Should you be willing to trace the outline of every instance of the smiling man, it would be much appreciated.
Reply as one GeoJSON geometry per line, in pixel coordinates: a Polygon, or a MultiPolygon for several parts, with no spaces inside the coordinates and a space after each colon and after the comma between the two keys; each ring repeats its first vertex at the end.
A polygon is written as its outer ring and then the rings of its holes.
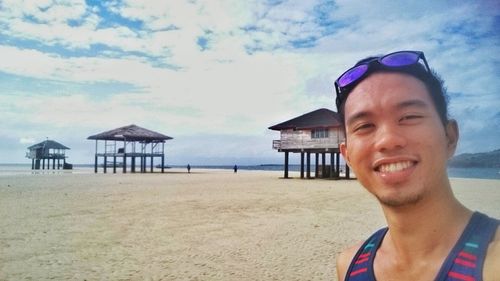
{"type": "Polygon", "coordinates": [[[388,226],[376,232],[365,241],[342,252],[337,259],[338,280],[500,280],[500,238],[499,221],[480,213],[469,210],[458,201],[453,194],[446,168],[448,159],[454,154],[458,139],[458,127],[455,121],[448,118],[446,96],[442,82],[430,69],[423,53],[416,51],[400,51],[383,56],[364,59],[340,76],[335,83],[337,95],[336,104],[344,125],[346,140],[340,147],[341,152],[363,186],[378,199],[382,207],[388,226]]]}

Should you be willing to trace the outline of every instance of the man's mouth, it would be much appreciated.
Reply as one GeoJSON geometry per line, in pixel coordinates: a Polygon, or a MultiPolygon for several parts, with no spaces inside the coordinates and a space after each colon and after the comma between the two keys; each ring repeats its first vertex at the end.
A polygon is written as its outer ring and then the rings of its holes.
{"type": "Polygon", "coordinates": [[[375,170],[382,173],[390,173],[402,171],[407,169],[415,165],[415,162],[411,161],[403,161],[399,162],[382,164],[378,166],[377,166],[375,170]]]}

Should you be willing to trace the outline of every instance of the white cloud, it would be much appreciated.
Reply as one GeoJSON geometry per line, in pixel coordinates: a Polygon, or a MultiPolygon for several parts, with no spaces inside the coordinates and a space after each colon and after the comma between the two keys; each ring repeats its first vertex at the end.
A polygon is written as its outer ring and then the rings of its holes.
{"type": "Polygon", "coordinates": [[[23,137],[19,139],[19,143],[22,144],[33,144],[37,141],[34,138],[30,137],[23,137]]]}
{"type": "Polygon", "coordinates": [[[27,49],[21,49],[14,47],[0,45],[0,68],[4,71],[18,75],[49,79],[80,82],[83,81],[89,82],[106,81],[120,81],[135,84],[141,87],[150,84],[152,80],[156,80],[160,77],[169,76],[172,71],[168,69],[163,69],[154,67],[147,63],[142,59],[138,57],[110,58],[88,57],[81,57],[65,58],[55,54],[48,54],[37,50],[27,49]]]}

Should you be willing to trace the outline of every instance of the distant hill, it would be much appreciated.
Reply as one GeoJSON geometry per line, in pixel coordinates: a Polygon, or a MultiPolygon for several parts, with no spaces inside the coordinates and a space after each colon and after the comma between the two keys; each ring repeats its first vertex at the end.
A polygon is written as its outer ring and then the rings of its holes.
{"type": "Polygon", "coordinates": [[[467,167],[490,168],[500,168],[500,149],[489,152],[479,153],[466,153],[455,156],[449,161],[448,166],[453,167],[467,168],[467,167]]]}

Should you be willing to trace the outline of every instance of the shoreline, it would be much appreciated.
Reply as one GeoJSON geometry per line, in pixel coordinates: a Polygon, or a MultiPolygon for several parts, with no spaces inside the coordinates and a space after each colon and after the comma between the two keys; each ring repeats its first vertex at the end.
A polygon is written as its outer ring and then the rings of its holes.
{"type": "MultiPolygon", "coordinates": [[[[76,164],[72,170],[64,170],[60,169],[50,170],[31,170],[31,165],[27,164],[0,164],[0,177],[6,176],[19,175],[54,174],[95,174],[93,165],[82,165],[76,164]]],[[[449,178],[493,179],[494,180],[500,180],[500,171],[496,168],[480,168],[476,169],[448,167],[449,178]]],[[[283,170],[282,165],[274,164],[270,164],[266,165],[243,165],[239,166],[238,171],[246,171],[279,172],[283,175],[283,170]]],[[[206,166],[200,165],[191,165],[192,174],[198,171],[215,171],[220,170],[224,171],[233,170],[233,165],[210,165],[206,166]]],[[[177,165],[172,165],[168,168],[165,168],[165,174],[172,173],[172,172],[177,173],[187,172],[186,167],[177,165]]],[[[296,169],[298,165],[293,164],[294,168],[289,170],[289,174],[291,177],[300,178],[299,174],[300,170],[296,169]]],[[[161,174],[160,169],[155,167],[154,174],[161,174]]],[[[117,168],[116,174],[122,174],[121,168],[117,168]]],[[[311,169],[312,178],[314,178],[314,165],[311,169]]],[[[113,174],[112,169],[108,168],[107,174],[113,174]]],[[[99,174],[103,174],[103,168],[99,167],[99,174]]],[[[126,174],[134,174],[129,170],[126,174]]],[[[353,176],[353,172],[351,170],[351,177],[353,176]]],[[[142,173],[136,172],[137,175],[142,173]]],[[[144,174],[151,174],[148,172],[144,174]]]]}

